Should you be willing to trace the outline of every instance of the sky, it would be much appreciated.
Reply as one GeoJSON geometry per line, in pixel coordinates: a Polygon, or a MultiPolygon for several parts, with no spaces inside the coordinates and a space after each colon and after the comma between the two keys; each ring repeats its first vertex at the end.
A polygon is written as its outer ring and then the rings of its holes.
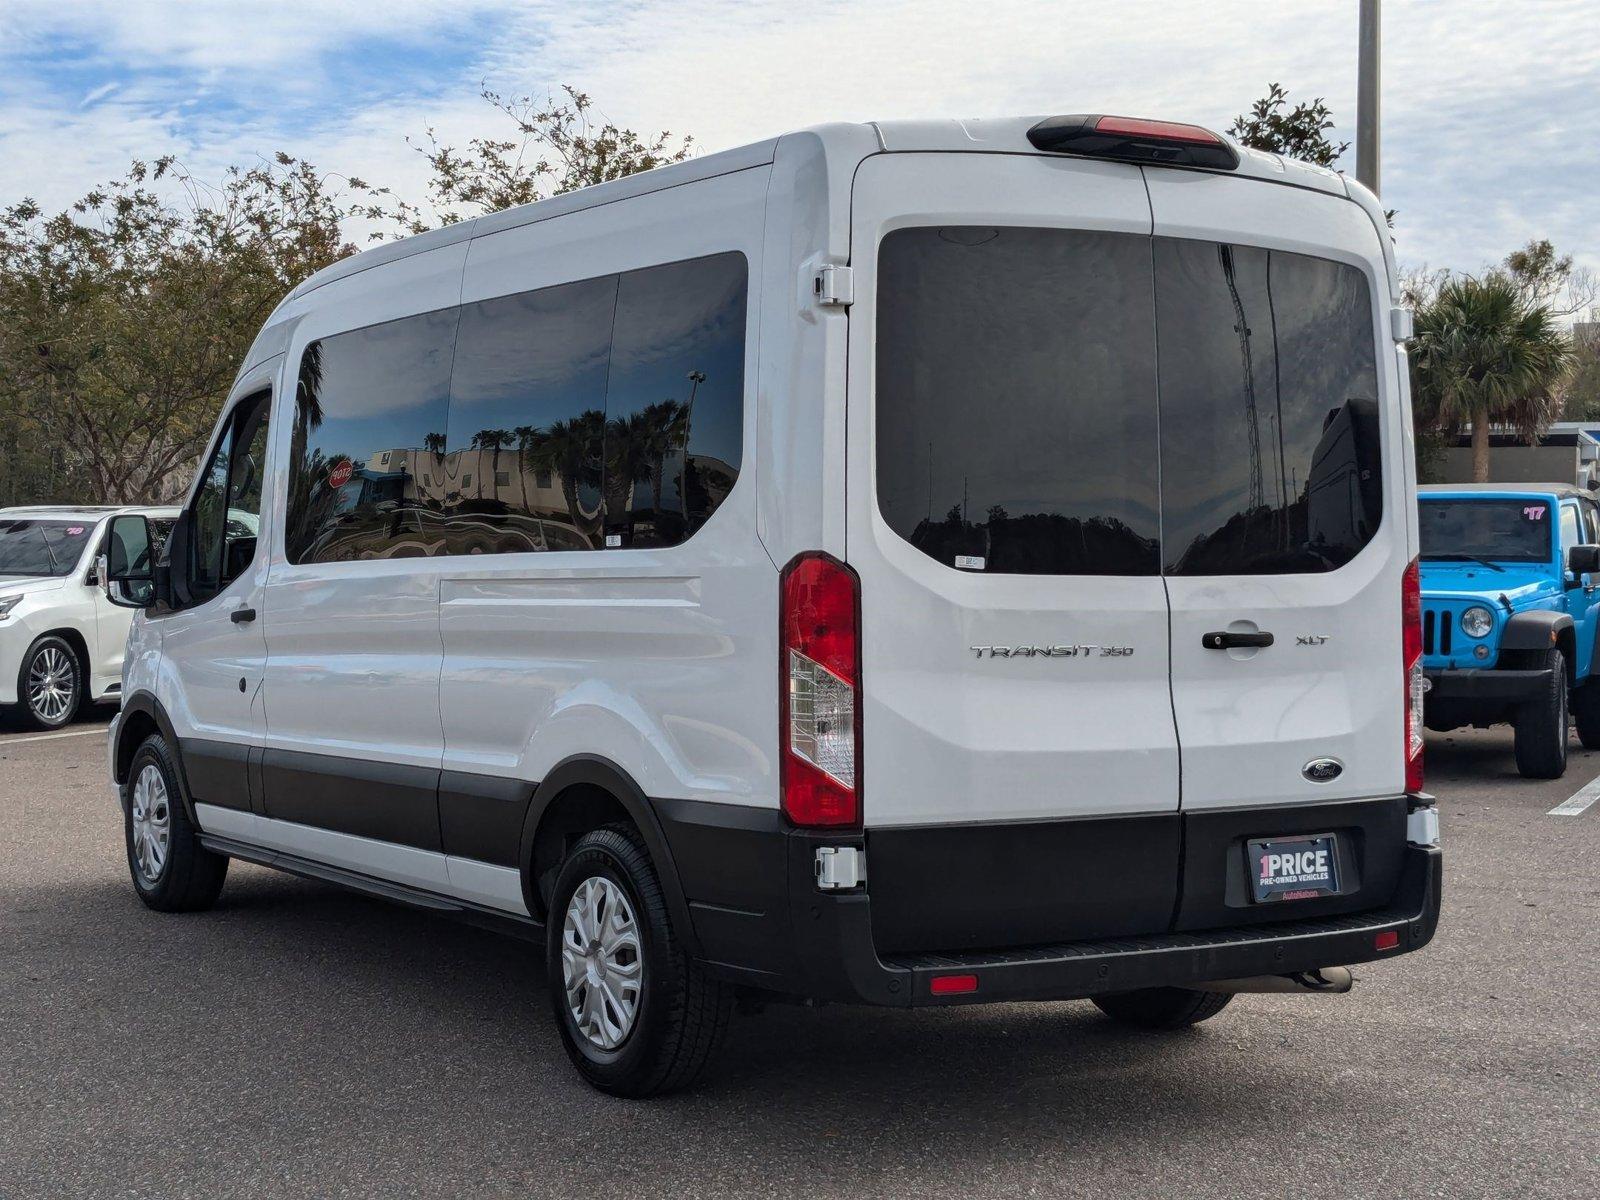
{"type": "MultiPolygon", "coordinates": [[[[708,152],[824,121],[1103,112],[1174,119],[1223,129],[1275,80],[1295,99],[1325,96],[1338,124],[1335,139],[1354,141],[1357,0],[1107,0],[1091,5],[1011,0],[783,0],[381,0],[168,0],[0,0],[0,207],[30,196],[55,211],[137,159],[172,154],[201,179],[217,179],[228,164],[250,165],[280,149],[421,199],[426,166],[406,142],[432,127],[447,144],[505,131],[478,91],[543,95],[568,82],[588,92],[605,115],[625,127],[690,134],[708,152]]],[[[1383,201],[1394,209],[1402,265],[1477,271],[1533,237],[1547,237],[1589,269],[1600,271],[1600,49],[1598,0],[1390,0],[1384,6],[1383,201]]]]}

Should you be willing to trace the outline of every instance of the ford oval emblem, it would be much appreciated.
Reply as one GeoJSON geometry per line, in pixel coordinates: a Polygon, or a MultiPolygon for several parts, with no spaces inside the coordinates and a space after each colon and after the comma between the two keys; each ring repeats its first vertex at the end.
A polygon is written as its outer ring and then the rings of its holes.
{"type": "Polygon", "coordinates": [[[1333,781],[1341,774],[1343,769],[1342,765],[1338,760],[1330,758],[1320,758],[1308,762],[1302,769],[1303,776],[1308,780],[1314,783],[1327,783],[1333,781]]]}

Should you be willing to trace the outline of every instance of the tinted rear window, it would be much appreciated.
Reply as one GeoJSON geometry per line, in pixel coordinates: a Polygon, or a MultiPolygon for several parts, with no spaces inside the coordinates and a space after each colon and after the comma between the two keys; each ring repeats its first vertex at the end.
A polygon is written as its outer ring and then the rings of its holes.
{"type": "Polygon", "coordinates": [[[1322,259],[1206,242],[1080,231],[961,226],[898,230],[884,237],[879,256],[876,452],[880,511],[891,528],[931,557],[960,569],[1029,574],[1203,575],[1320,572],[1343,566],[1372,538],[1381,517],[1381,473],[1374,332],[1367,282],[1357,269],[1322,259]]]}
{"type": "Polygon", "coordinates": [[[1421,559],[1427,561],[1548,562],[1552,556],[1550,503],[1537,499],[1513,499],[1509,500],[1425,500],[1418,506],[1421,559]]]}
{"type": "Polygon", "coordinates": [[[1156,422],[1154,320],[1149,239],[1106,233],[965,226],[898,230],[885,237],[880,252],[876,451],[880,509],[891,529],[945,564],[992,572],[1034,574],[1154,574],[1158,569],[1158,484],[1154,447],[1156,422]]]}

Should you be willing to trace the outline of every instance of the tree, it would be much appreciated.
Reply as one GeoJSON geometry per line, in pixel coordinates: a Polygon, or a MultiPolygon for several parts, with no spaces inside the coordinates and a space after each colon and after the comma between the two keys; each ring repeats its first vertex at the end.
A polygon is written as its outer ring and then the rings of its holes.
{"type": "Polygon", "coordinates": [[[1228,132],[1246,146],[1329,167],[1333,166],[1349,147],[1349,142],[1335,144],[1327,136],[1327,131],[1334,128],[1331,112],[1322,97],[1288,107],[1288,91],[1277,82],[1271,82],[1266,96],[1256,101],[1249,113],[1237,115],[1228,132]]]}
{"type": "Polygon", "coordinates": [[[1534,303],[1548,306],[1557,317],[1567,317],[1585,310],[1600,297],[1600,281],[1587,269],[1575,268],[1572,256],[1559,254],[1549,239],[1532,239],[1522,248],[1510,253],[1503,262],[1503,267],[1526,296],[1534,303]]]}
{"type": "Polygon", "coordinates": [[[1432,300],[1416,313],[1412,352],[1418,402],[1448,427],[1471,421],[1474,480],[1485,483],[1489,477],[1489,432],[1491,423],[1510,424],[1531,441],[1560,412],[1560,387],[1572,361],[1571,342],[1548,307],[1533,302],[1510,274],[1496,270],[1481,277],[1457,276],[1443,281],[1432,300]]]}
{"type": "Polygon", "coordinates": [[[249,170],[230,169],[219,187],[206,187],[170,158],[134,163],[124,178],[91,191],[66,211],[49,217],[30,199],[0,211],[0,416],[13,442],[24,439],[60,454],[70,478],[70,498],[119,503],[165,500],[182,491],[237,369],[264,319],[286,291],[310,273],[355,250],[341,238],[339,207],[323,176],[303,161],[282,154],[249,170]],[[157,195],[157,180],[176,188],[176,202],[157,195]]]}
{"type": "Polygon", "coordinates": [[[569,85],[562,85],[563,98],[506,97],[485,87],[480,95],[511,122],[516,130],[511,136],[471,138],[463,151],[440,141],[432,127],[425,131],[426,144],[408,143],[427,160],[431,173],[427,194],[431,215],[386,188],[371,188],[358,179],[351,185],[367,193],[367,201],[352,207],[352,214],[396,227],[402,235],[415,234],[476,215],[536,201],[686,159],[694,145],[690,136],[676,139],[666,130],[647,137],[596,117],[591,97],[569,85]]]}

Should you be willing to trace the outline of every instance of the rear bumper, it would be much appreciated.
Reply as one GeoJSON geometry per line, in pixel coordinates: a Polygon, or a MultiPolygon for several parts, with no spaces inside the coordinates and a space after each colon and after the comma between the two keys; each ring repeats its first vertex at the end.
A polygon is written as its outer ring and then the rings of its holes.
{"type": "Polygon", "coordinates": [[[1080,998],[1104,993],[1159,986],[1180,986],[1212,980],[1284,974],[1393,957],[1425,946],[1435,934],[1440,906],[1442,857],[1438,848],[1407,846],[1399,891],[1391,905],[1373,912],[1272,925],[1042,946],[1003,952],[878,956],[873,946],[867,894],[814,900],[803,953],[811,969],[813,992],[822,998],[885,1005],[918,1006],[1080,998]],[[964,994],[934,995],[931,980],[951,974],[974,975],[977,987],[964,994]],[[1378,950],[1379,936],[1392,933],[1398,938],[1393,949],[1378,950]]]}
{"type": "MultiPolygon", "coordinates": [[[[883,831],[830,834],[788,829],[775,812],[675,802],[656,803],[692,918],[696,955],[721,979],[816,1000],[902,1006],[1080,998],[1120,990],[1305,971],[1396,956],[1425,946],[1435,933],[1440,905],[1441,853],[1407,840],[1408,827],[1427,828],[1408,816],[1405,796],[1385,800],[1187,816],[1182,884],[1170,879],[1158,916],[1125,917],[1127,897],[1066,858],[1048,828],[968,826],[952,832],[962,843],[982,850],[1004,828],[1003,854],[972,856],[964,874],[926,854],[914,885],[890,877],[894,859],[883,831]],[[1253,905],[1245,895],[1243,842],[1263,832],[1293,834],[1337,830],[1351,854],[1342,860],[1343,895],[1282,905],[1253,905]],[[854,846],[866,852],[866,885],[849,890],[821,891],[814,878],[815,851],[822,846],[854,846]],[[950,921],[954,897],[977,909],[1020,874],[1028,885],[989,913],[984,943],[962,938],[975,930],[950,921]],[[1033,845],[1062,868],[1052,890],[1024,860],[1033,845]],[[935,996],[930,981],[951,973],[976,976],[974,990],[935,996]],[[908,901],[930,936],[920,943],[908,941],[908,901]],[[1057,936],[1038,936],[1040,913],[1049,913],[1057,936]],[[1392,947],[1378,949],[1379,935],[1394,934],[1392,947]]],[[[1098,844],[1115,847],[1123,831],[1112,827],[1098,844]]]]}
{"type": "Polygon", "coordinates": [[[1427,701],[1476,702],[1500,704],[1521,702],[1538,694],[1549,685],[1550,670],[1459,669],[1424,672],[1430,684],[1426,697],[1427,701]]]}

